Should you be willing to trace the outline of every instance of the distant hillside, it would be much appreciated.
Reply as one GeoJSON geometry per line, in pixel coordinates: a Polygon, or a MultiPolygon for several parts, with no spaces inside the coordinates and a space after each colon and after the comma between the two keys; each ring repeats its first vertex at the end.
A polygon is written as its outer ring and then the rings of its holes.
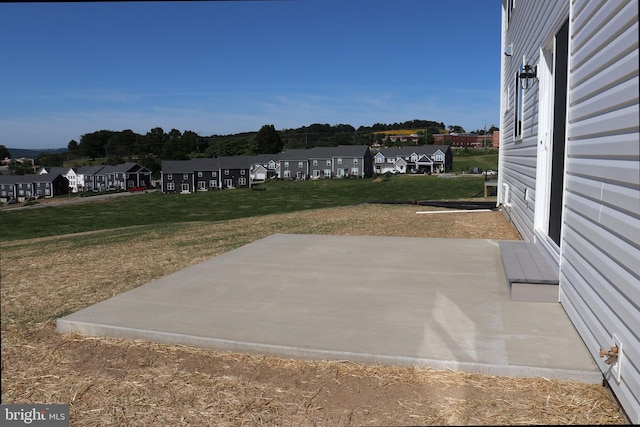
{"type": "Polygon", "coordinates": [[[372,132],[374,133],[372,134],[399,135],[407,135],[416,134],[421,131],[424,135],[424,129],[399,129],[397,130],[388,130],[372,132]]]}
{"type": "Polygon", "coordinates": [[[33,149],[11,148],[7,148],[12,158],[36,158],[39,154],[43,153],[50,154],[57,154],[67,152],[68,150],[67,148],[45,149],[33,149]]]}

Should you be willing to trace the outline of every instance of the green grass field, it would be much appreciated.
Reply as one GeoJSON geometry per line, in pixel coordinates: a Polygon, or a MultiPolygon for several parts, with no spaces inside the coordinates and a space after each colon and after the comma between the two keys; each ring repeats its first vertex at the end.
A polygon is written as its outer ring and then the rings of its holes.
{"type": "Polygon", "coordinates": [[[190,194],[162,194],[154,192],[100,201],[88,201],[82,203],[0,211],[0,240],[5,241],[60,235],[89,231],[113,229],[130,226],[161,224],[173,224],[196,221],[214,221],[331,207],[344,206],[373,201],[418,201],[468,199],[483,195],[483,178],[479,176],[472,177],[440,178],[433,176],[393,176],[379,181],[368,179],[355,179],[304,181],[272,181],[258,186],[262,191],[251,189],[228,190],[190,194]]]}
{"type": "Polygon", "coordinates": [[[498,170],[498,154],[497,150],[469,150],[466,152],[461,149],[454,150],[453,165],[453,173],[469,172],[474,167],[478,167],[484,170],[498,170]]]}

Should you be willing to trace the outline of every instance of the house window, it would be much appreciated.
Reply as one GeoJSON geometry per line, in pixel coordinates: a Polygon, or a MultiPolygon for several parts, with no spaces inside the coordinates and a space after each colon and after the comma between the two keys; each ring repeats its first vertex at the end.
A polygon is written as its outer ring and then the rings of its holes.
{"type": "Polygon", "coordinates": [[[338,158],[337,160],[337,164],[340,165],[342,164],[342,158],[338,158]]]}
{"type": "Polygon", "coordinates": [[[197,176],[200,178],[203,176],[202,171],[198,171],[197,176]]]}
{"type": "Polygon", "coordinates": [[[325,169],[324,172],[324,177],[326,178],[330,178],[331,176],[331,169],[325,169]]]}
{"type": "Polygon", "coordinates": [[[217,180],[210,180],[209,182],[209,186],[210,188],[214,188],[217,187],[217,180]]]}
{"type": "Polygon", "coordinates": [[[246,184],[246,178],[239,178],[238,180],[238,184],[241,186],[245,186],[246,184]]]}
{"type": "Polygon", "coordinates": [[[206,188],[206,181],[198,181],[198,189],[201,190],[206,190],[207,186],[206,188]]]}
{"type": "Polygon", "coordinates": [[[174,191],[175,189],[175,183],[171,182],[169,182],[166,187],[167,189],[167,191],[174,191]]]}
{"type": "Polygon", "coordinates": [[[188,180],[189,176],[188,178],[188,174],[183,174],[183,180],[188,180]]]}
{"type": "Polygon", "coordinates": [[[379,164],[380,164],[384,162],[384,158],[385,157],[379,156],[375,158],[375,162],[379,164]]]}
{"type": "Polygon", "coordinates": [[[290,175],[290,170],[285,170],[283,173],[284,178],[290,178],[291,174],[290,175]]]}
{"type": "Polygon", "coordinates": [[[317,166],[318,164],[318,163],[317,159],[314,159],[312,163],[314,165],[312,166],[317,166]]]}
{"type": "Polygon", "coordinates": [[[229,175],[229,170],[227,169],[225,169],[224,173],[225,175],[229,175]]]}
{"type": "Polygon", "coordinates": [[[167,174],[167,178],[168,180],[172,180],[173,178],[172,179],[172,174],[167,174]]]}
{"type": "Polygon", "coordinates": [[[520,138],[522,134],[523,105],[523,93],[519,78],[519,73],[523,71],[522,65],[519,70],[515,75],[515,103],[514,126],[514,138],[520,138]]]}
{"type": "Polygon", "coordinates": [[[507,0],[507,23],[510,23],[511,19],[513,15],[513,10],[515,6],[515,0],[507,0]]]}
{"type": "Polygon", "coordinates": [[[217,171],[212,171],[211,176],[213,177],[217,177],[217,171]]]}
{"type": "Polygon", "coordinates": [[[289,167],[289,163],[290,162],[286,161],[284,163],[285,168],[288,168],[289,167]]]}
{"type": "Polygon", "coordinates": [[[243,168],[240,172],[241,175],[245,175],[245,171],[246,172],[243,168]]]}
{"type": "Polygon", "coordinates": [[[303,168],[303,162],[298,162],[298,168],[303,168]]]}
{"type": "Polygon", "coordinates": [[[315,178],[319,178],[320,176],[320,170],[316,170],[318,169],[314,170],[313,171],[313,177],[315,178]]]}
{"type": "Polygon", "coordinates": [[[351,174],[354,175],[359,175],[359,168],[355,167],[354,166],[351,170],[351,174]]]}
{"type": "Polygon", "coordinates": [[[358,164],[358,159],[356,158],[357,159],[353,159],[353,164],[356,165],[358,164]]]}
{"type": "Polygon", "coordinates": [[[233,180],[231,179],[225,179],[225,187],[228,188],[233,188],[233,180]]]}
{"type": "Polygon", "coordinates": [[[331,166],[331,160],[327,160],[326,162],[326,166],[331,166]]]}
{"type": "Polygon", "coordinates": [[[190,192],[190,189],[189,184],[182,184],[181,187],[181,191],[184,192],[190,192]]]}

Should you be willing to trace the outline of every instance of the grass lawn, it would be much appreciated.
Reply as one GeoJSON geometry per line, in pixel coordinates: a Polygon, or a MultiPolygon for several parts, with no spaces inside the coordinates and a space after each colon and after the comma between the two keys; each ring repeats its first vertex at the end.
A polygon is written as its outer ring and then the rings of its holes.
{"type": "Polygon", "coordinates": [[[498,150],[482,150],[478,149],[465,151],[460,149],[454,150],[453,165],[453,172],[459,173],[462,172],[469,172],[474,167],[478,167],[484,170],[498,170],[498,150]]]}
{"type": "Polygon", "coordinates": [[[469,199],[483,194],[483,177],[439,178],[435,176],[395,176],[379,180],[355,179],[304,181],[271,181],[253,189],[243,189],[206,192],[185,195],[179,194],[162,194],[154,192],[127,197],[117,197],[112,199],[74,204],[13,210],[9,209],[0,212],[0,240],[6,241],[41,237],[130,226],[204,221],[208,222],[331,207],[347,206],[372,201],[415,201],[469,199]]]}

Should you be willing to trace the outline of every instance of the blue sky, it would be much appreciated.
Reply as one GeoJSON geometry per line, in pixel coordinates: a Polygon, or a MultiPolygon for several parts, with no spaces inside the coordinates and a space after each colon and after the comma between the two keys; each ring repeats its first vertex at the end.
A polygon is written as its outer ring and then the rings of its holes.
{"type": "Polygon", "coordinates": [[[273,124],[278,129],[295,128],[316,123],[365,125],[421,119],[460,125],[468,131],[499,124],[500,7],[499,1],[477,0],[440,1],[432,0],[288,0],[280,1],[115,2],[1,3],[0,11],[0,144],[12,148],[59,148],[96,130],[131,130],[145,135],[151,128],[190,130],[203,136],[220,135],[259,130],[264,124],[273,124]]]}

